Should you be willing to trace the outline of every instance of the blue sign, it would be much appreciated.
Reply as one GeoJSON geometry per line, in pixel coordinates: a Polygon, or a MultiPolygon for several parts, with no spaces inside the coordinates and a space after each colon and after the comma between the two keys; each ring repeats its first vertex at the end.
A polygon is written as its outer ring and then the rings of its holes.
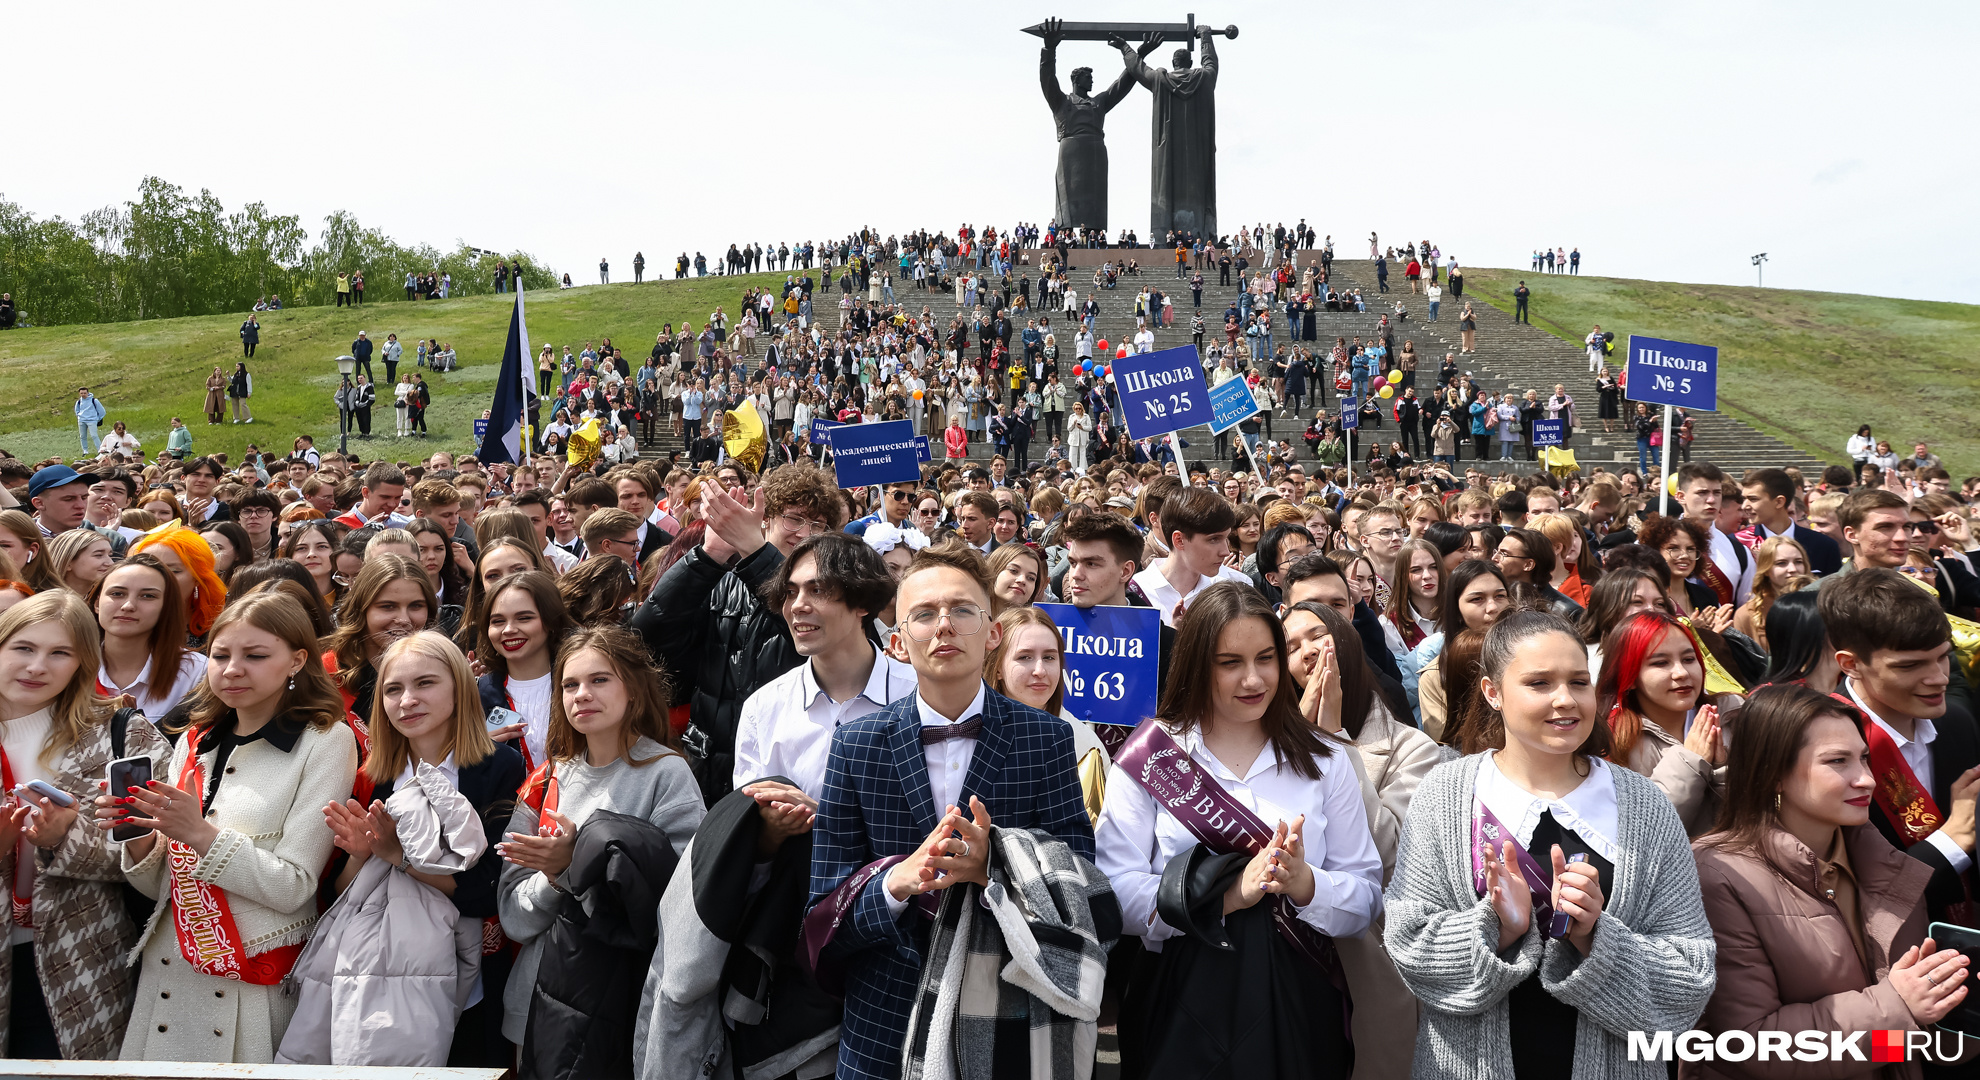
{"type": "Polygon", "coordinates": [[[1560,446],[1566,443],[1565,433],[1566,421],[1562,419],[1536,419],[1533,423],[1533,436],[1532,441],[1535,446],[1560,446]]]}
{"type": "Polygon", "coordinates": [[[814,418],[811,423],[809,438],[814,445],[825,445],[830,442],[829,433],[831,429],[840,425],[823,418],[814,418]]]}
{"type": "Polygon", "coordinates": [[[1631,335],[1626,365],[1627,397],[1632,401],[1703,411],[1716,411],[1716,373],[1719,351],[1714,347],[1631,335]]]}
{"type": "Polygon", "coordinates": [[[1341,402],[1341,425],[1344,430],[1357,429],[1359,425],[1359,415],[1360,399],[1351,397],[1342,397],[1341,402]]]}
{"type": "Polygon", "coordinates": [[[1053,619],[1061,631],[1064,686],[1063,710],[1078,721],[1134,726],[1155,713],[1160,689],[1157,678],[1161,620],[1156,608],[1100,606],[1083,609],[1073,605],[1042,603],[1033,606],[1053,619]]]}
{"type": "Polygon", "coordinates": [[[1113,374],[1120,398],[1120,414],[1132,438],[1141,440],[1211,423],[1213,416],[1201,360],[1192,344],[1169,349],[1117,358],[1113,363],[1113,374]]]}
{"type": "Polygon", "coordinates": [[[852,488],[921,480],[921,472],[911,424],[905,420],[863,424],[848,424],[832,427],[829,432],[835,472],[840,488],[852,488]]]}
{"type": "Polygon", "coordinates": [[[923,464],[928,463],[932,460],[930,441],[929,437],[924,435],[916,435],[913,440],[918,462],[923,464]]]}
{"type": "Polygon", "coordinates": [[[476,439],[480,440],[485,437],[489,423],[489,419],[484,418],[473,420],[473,433],[476,439]]]}
{"type": "Polygon", "coordinates": [[[1261,411],[1246,380],[1241,377],[1232,377],[1211,390],[1209,396],[1213,414],[1211,429],[1213,435],[1222,434],[1247,418],[1261,411]]]}

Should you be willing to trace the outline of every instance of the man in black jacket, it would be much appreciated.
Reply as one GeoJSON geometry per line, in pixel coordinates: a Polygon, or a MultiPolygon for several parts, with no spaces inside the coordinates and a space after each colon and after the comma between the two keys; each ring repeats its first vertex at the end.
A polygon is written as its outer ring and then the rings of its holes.
{"type": "Polygon", "coordinates": [[[670,567],[629,621],[673,679],[675,699],[689,704],[690,725],[680,740],[710,805],[730,790],[736,725],[744,701],[759,688],[801,661],[778,609],[764,604],[759,592],[775,578],[783,559],[807,536],[844,527],[845,505],[829,474],[803,463],[773,469],[747,502],[718,484],[704,485],[702,513],[708,524],[706,541],[670,567]]]}
{"type": "Polygon", "coordinates": [[[1742,506],[1752,524],[1755,545],[1772,536],[1787,536],[1802,547],[1808,556],[1808,569],[1815,574],[1825,576],[1837,573],[1842,565],[1840,548],[1834,539],[1810,528],[1796,526],[1791,511],[1795,495],[1795,482],[1784,470],[1777,468],[1762,468],[1748,471],[1740,480],[1742,506]]]}
{"type": "Polygon", "coordinates": [[[359,331],[358,335],[351,347],[351,355],[356,361],[356,369],[362,372],[369,381],[373,377],[370,361],[373,351],[373,343],[369,340],[365,331],[359,331]]]}

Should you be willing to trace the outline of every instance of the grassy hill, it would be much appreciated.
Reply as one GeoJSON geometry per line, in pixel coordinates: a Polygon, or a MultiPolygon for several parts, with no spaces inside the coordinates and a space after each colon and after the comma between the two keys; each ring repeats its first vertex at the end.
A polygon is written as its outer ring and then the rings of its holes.
{"type": "MultiPolygon", "coordinates": [[[[513,305],[513,296],[485,296],[437,301],[371,303],[361,309],[313,306],[263,314],[258,352],[248,366],[254,377],[253,424],[206,426],[202,412],[206,378],[216,364],[229,373],[242,354],[237,331],[244,316],[197,317],[124,323],[19,329],[0,334],[0,367],[7,390],[0,397],[0,447],[30,462],[56,453],[75,458],[80,448],[72,411],[77,387],[87,385],[105,402],[109,421],[123,419],[149,456],[163,448],[172,415],[181,417],[191,429],[195,453],[228,452],[237,462],[251,441],[265,451],[286,455],[296,434],[311,433],[320,449],[334,449],[337,433],[335,356],[346,353],[360,329],[379,345],[394,331],[408,347],[399,371],[413,369],[413,340],[431,337],[453,345],[461,366],[451,374],[426,374],[434,397],[427,440],[394,440],[389,391],[373,413],[373,441],[351,443],[361,456],[417,457],[438,449],[466,450],[474,444],[472,423],[490,404],[513,305]]],[[[664,324],[701,323],[720,304],[733,320],[745,287],[782,282],[783,274],[601,286],[528,293],[525,312],[532,348],[611,340],[637,365],[664,324]]],[[[373,373],[383,381],[383,364],[374,355],[373,373]]]]}
{"type": "Polygon", "coordinates": [[[1812,453],[1838,458],[1847,439],[1864,422],[1904,456],[1919,438],[1930,442],[1956,479],[1980,472],[1980,379],[1973,358],[1980,346],[1980,306],[1844,294],[1546,274],[1466,267],[1465,288],[1509,312],[1513,309],[1512,291],[1522,279],[1532,291],[1531,314],[1534,325],[1579,345],[1595,323],[1620,336],[1632,333],[1717,346],[1720,351],[1719,409],[1812,453]]]}

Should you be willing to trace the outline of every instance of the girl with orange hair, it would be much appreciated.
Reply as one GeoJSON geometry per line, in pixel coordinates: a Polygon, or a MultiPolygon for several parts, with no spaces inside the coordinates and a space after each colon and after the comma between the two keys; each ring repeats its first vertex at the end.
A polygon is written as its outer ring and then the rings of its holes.
{"type": "Polygon", "coordinates": [[[216,573],[212,548],[200,533],[174,522],[148,532],[132,545],[130,554],[151,553],[173,575],[185,603],[187,632],[192,642],[202,641],[226,601],[227,589],[216,573]]]}

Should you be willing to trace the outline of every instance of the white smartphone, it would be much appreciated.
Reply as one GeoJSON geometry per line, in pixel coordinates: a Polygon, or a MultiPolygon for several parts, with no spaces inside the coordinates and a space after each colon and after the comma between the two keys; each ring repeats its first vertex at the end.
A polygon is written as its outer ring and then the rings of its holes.
{"type": "Polygon", "coordinates": [[[47,799],[58,807],[67,808],[75,806],[77,802],[76,798],[39,779],[33,779],[16,786],[15,793],[16,797],[22,797],[28,792],[47,799]]]}

